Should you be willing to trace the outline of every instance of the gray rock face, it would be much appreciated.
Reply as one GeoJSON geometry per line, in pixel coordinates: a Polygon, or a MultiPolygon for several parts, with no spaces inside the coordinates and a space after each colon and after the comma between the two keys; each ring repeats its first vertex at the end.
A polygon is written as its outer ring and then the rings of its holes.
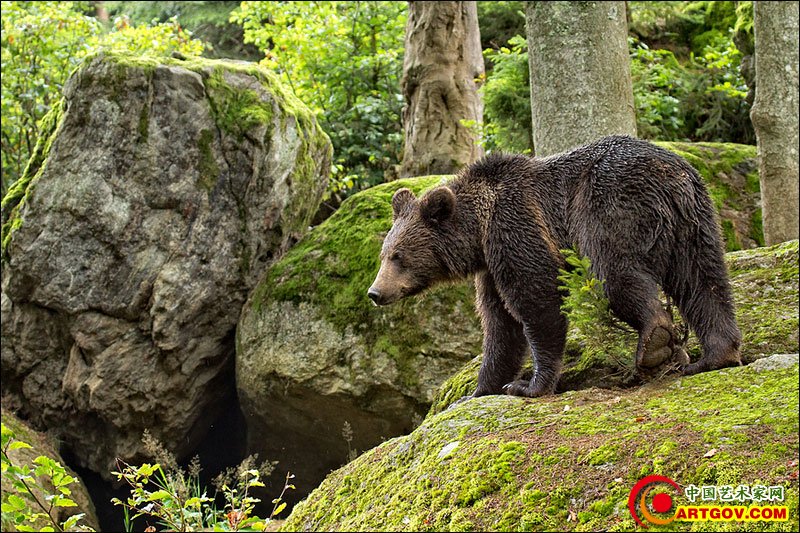
{"type": "Polygon", "coordinates": [[[776,370],[793,366],[798,364],[799,354],[776,354],[765,358],[756,360],[749,365],[752,370],[760,372],[771,370],[776,370]]]}
{"type": "Polygon", "coordinates": [[[30,180],[23,200],[10,215],[15,228],[5,248],[2,278],[2,368],[5,393],[38,426],[58,430],[81,464],[107,476],[116,456],[129,460],[141,452],[141,434],[145,428],[180,456],[192,450],[235,391],[233,381],[234,328],[244,300],[265,266],[302,236],[321,199],[329,171],[332,146],[306,108],[283,91],[272,75],[252,65],[202,60],[185,61],[95,56],[67,82],[60,117],[40,169],[30,180]]]}

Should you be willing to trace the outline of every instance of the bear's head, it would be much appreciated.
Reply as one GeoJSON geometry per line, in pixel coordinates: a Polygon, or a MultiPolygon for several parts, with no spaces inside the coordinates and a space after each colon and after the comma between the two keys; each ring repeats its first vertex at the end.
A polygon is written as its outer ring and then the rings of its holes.
{"type": "Polygon", "coordinates": [[[452,239],[456,202],[455,194],[447,186],[438,186],[417,199],[412,191],[406,188],[399,189],[392,198],[393,224],[384,241],[380,257],[381,262],[379,271],[367,294],[375,305],[388,305],[405,297],[417,294],[435,283],[453,277],[447,258],[451,254],[447,246],[452,245],[452,239]]]}

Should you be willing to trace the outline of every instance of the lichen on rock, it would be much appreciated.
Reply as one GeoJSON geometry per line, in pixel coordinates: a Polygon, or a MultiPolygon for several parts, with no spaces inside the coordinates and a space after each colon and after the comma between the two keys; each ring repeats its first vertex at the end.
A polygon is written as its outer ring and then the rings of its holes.
{"type": "Polygon", "coordinates": [[[310,112],[282,87],[274,74],[254,64],[193,58],[187,60],[101,53],[88,58],[65,84],[63,101],[54,108],[27,171],[3,202],[2,361],[5,402],[26,414],[37,427],[55,430],[79,463],[109,478],[116,456],[129,461],[142,458],[141,433],[146,427],[180,458],[194,450],[216,417],[233,402],[234,329],[242,304],[264,269],[304,235],[326,189],[332,153],[331,143],[310,112]]]}

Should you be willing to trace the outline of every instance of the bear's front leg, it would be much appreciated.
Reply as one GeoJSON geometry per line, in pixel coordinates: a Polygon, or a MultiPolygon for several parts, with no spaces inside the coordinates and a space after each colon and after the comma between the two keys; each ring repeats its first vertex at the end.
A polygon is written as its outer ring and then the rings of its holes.
{"type": "Polygon", "coordinates": [[[484,333],[483,346],[483,358],[478,377],[478,384],[474,393],[457,401],[459,403],[469,398],[487,395],[504,393],[503,386],[516,377],[520,370],[528,348],[522,325],[508,311],[498,293],[491,275],[485,272],[477,275],[475,280],[478,310],[481,318],[484,333]]]}
{"type": "Polygon", "coordinates": [[[507,394],[528,397],[538,397],[554,393],[560,376],[563,354],[566,342],[567,321],[561,310],[562,297],[559,292],[556,277],[557,267],[543,260],[542,263],[509,279],[503,295],[512,314],[519,317],[523,325],[523,332],[531,349],[534,365],[534,374],[530,380],[517,380],[506,384],[503,388],[507,394]],[[530,280],[536,280],[533,285],[530,280]]]}

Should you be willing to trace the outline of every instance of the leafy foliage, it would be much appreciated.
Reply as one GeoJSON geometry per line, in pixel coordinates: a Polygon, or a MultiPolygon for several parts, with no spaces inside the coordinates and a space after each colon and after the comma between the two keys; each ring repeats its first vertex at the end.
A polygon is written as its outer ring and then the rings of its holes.
{"type": "Polygon", "coordinates": [[[340,197],[383,181],[386,173],[391,172],[400,154],[402,143],[400,75],[401,77],[406,7],[405,2],[329,2],[307,1],[285,2],[254,2],[244,1],[230,19],[243,24],[246,42],[254,44],[266,54],[262,64],[279,72],[294,93],[317,113],[322,126],[332,139],[335,159],[330,193],[340,197]]]}
{"type": "Polygon", "coordinates": [[[631,2],[631,66],[639,136],[650,139],[753,143],[755,139],[749,116],[750,104],[747,97],[747,87],[741,69],[742,53],[734,43],[734,36],[745,48],[748,42],[748,29],[752,27],[744,1],[738,9],[731,2],[631,2]]]}
{"type": "Polygon", "coordinates": [[[2,504],[2,522],[4,530],[12,525],[18,531],[67,531],[71,530],[94,531],[89,527],[79,523],[86,514],[77,513],[60,523],[53,518],[55,509],[59,508],[76,507],[76,503],[70,498],[71,492],[70,486],[78,482],[59,462],[43,455],[36,457],[31,464],[15,465],[9,454],[13,450],[32,447],[28,444],[16,438],[15,432],[3,423],[1,448],[2,452],[2,476],[11,480],[12,490],[4,498],[2,504]]]}
{"type": "Polygon", "coordinates": [[[510,47],[503,46],[496,50],[492,49],[484,50],[484,56],[493,63],[494,67],[482,89],[484,101],[484,127],[482,137],[486,150],[500,150],[523,153],[529,153],[533,151],[530,93],[530,81],[528,61],[527,43],[524,37],[517,35],[508,40],[510,47]]]}
{"type": "MultiPolygon", "coordinates": [[[[755,139],[750,120],[746,81],[740,71],[743,56],[738,45],[752,52],[752,2],[742,2],[735,8],[732,2],[631,2],[630,40],[631,68],[639,136],[647,139],[753,143],[755,139]]],[[[485,117],[480,134],[486,149],[525,152],[532,150],[532,130],[530,114],[530,93],[526,41],[521,35],[509,38],[499,29],[523,18],[518,2],[496,2],[479,8],[483,33],[485,20],[493,37],[488,38],[492,47],[483,51],[487,62],[487,76],[483,91],[485,117]]]]}
{"type": "Polygon", "coordinates": [[[209,496],[199,483],[200,465],[195,459],[186,470],[177,465],[174,456],[164,449],[163,445],[146,431],[142,439],[146,449],[159,461],[153,464],[147,463],[135,467],[118,460],[119,470],[111,473],[129,485],[132,494],[124,501],[114,497],[111,502],[124,508],[126,531],[133,531],[133,521],[140,517],[148,516],[157,520],[159,524],[171,531],[263,531],[269,521],[283,511],[286,505],[282,498],[286,490],[295,488],[289,482],[294,476],[288,473],[280,496],[272,501],[274,506],[269,519],[265,520],[253,514],[255,506],[261,500],[252,496],[251,489],[265,486],[260,480],[260,475],[270,475],[275,463],[264,463],[256,465],[254,456],[247,458],[240,466],[218,476],[217,483],[225,501],[224,509],[219,510],[215,505],[216,496],[209,496]]]}
{"type": "Polygon", "coordinates": [[[561,283],[560,289],[565,293],[562,305],[562,311],[568,318],[572,326],[587,333],[592,337],[602,336],[603,327],[617,322],[610,313],[609,302],[605,294],[603,281],[595,277],[592,272],[590,259],[571,249],[560,250],[564,256],[567,268],[559,270],[558,279],[561,283]]]}
{"type": "Polygon", "coordinates": [[[239,6],[240,2],[227,0],[223,1],[136,1],[107,1],[102,3],[111,16],[127,16],[136,25],[143,25],[161,23],[176,20],[197,38],[203,41],[206,45],[203,55],[215,58],[231,58],[258,62],[262,55],[255,47],[245,45],[243,32],[240,25],[229,22],[230,13],[239,6]]]}
{"type": "Polygon", "coordinates": [[[32,152],[39,134],[41,119],[61,96],[61,88],[70,74],[86,55],[102,50],[125,51],[141,54],[168,55],[175,51],[188,55],[198,55],[203,49],[203,43],[194,39],[175,20],[150,26],[135,26],[126,18],[118,18],[108,31],[96,18],[84,14],[82,2],[4,2],[2,12],[2,196],[21,175],[32,152]]]}

